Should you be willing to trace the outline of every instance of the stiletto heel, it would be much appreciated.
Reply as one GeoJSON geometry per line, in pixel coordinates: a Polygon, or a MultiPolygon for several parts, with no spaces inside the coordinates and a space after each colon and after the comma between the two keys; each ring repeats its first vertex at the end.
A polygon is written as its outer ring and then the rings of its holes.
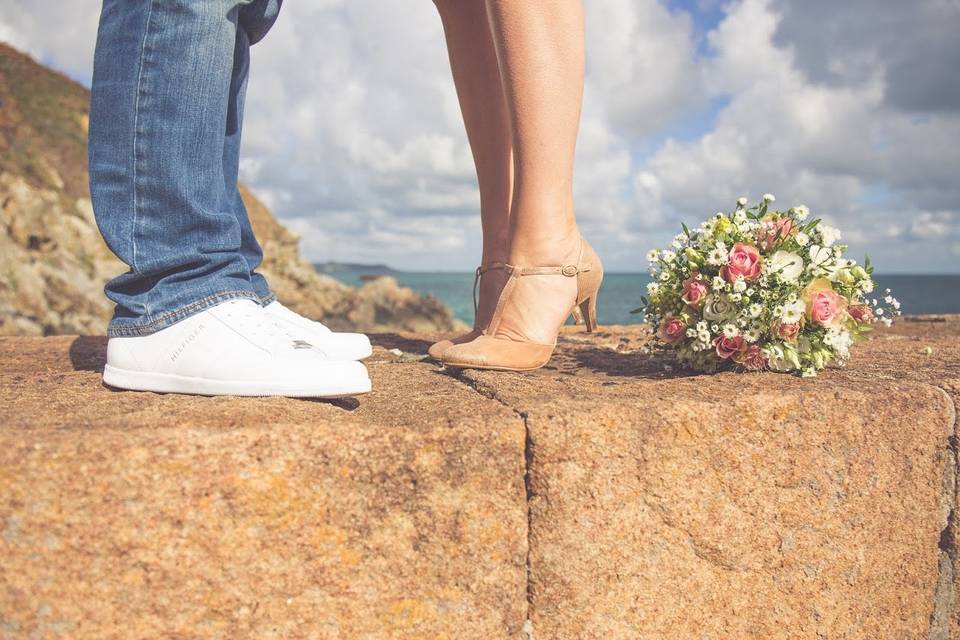
{"type": "Polygon", "coordinates": [[[583,317],[587,333],[592,333],[596,331],[598,327],[597,318],[597,299],[598,295],[595,293],[592,297],[582,302],[579,306],[580,311],[583,317]]]}
{"type": "Polygon", "coordinates": [[[509,277],[502,291],[489,326],[473,341],[449,347],[442,355],[443,364],[453,367],[521,371],[528,371],[542,367],[548,362],[556,346],[556,333],[552,343],[546,344],[517,338],[508,330],[498,335],[503,319],[503,313],[515,291],[519,279],[526,276],[558,275],[577,279],[577,296],[567,315],[579,309],[589,332],[596,330],[596,302],[603,277],[603,267],[597,255],[585,240],[581,238],[580,253],[576,264],[546,267],[525,267],[506,264],[504,268],[509,277]]]}

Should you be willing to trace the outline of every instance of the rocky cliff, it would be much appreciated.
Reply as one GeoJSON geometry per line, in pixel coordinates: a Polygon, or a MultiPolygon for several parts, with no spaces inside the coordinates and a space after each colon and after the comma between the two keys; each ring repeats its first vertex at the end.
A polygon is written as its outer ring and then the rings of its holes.
{"type": "MultiPolygon", "coordinates": [[[[103,333],[113,307],[101,293],[105,282],[125,268],[105,246],[96,227],[88,191],[86,141],[89,93],[86,88],[44,67],[18,52],[0,43],[0,335],[23,334],[103,333]]],[[[415,331],[453,330],[461,325],[439,301],[398,286],[395,280],[383,278],[356,290],[320,273],[298,254],[298,238],[281,225],[247,188],[241,187],[257,236],[265,249],[264,271],[282,302],[333,327],[372,331],[410,330],[415,331]]]]}

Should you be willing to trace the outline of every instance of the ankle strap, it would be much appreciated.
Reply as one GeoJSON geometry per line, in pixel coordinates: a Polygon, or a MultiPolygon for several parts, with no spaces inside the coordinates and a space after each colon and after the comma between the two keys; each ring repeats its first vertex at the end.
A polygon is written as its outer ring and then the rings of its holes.
{"type": "Polygon", "coordinates": [[[589,272],[591,267],[581,267],[577,265],[570,265],[547,267],[521,267],[513,265],[504,266],[511,275],[515,274],[518,276],[541,275],[562,275],[568,277],[574,277],[581,273],[589,272]]]}
{"type": "Polygon", "coordinates": [[[477,277],[481,276],[485,273],[491,270],[498,269],[505,269],[508,265],[503,262],[491,262],[491,263],[477,267],[476,272],[477,277]]]}
{"type": "Polygon", "coordinates": [[[490,270],[499,269],[506,269],[509,265],[502,262],[493,262],[486,265],[478,266],[475,273],[475,278],[473,288],[473,296],[475,320],[475,324],[476,326],[479,308],[478,293],[478,289],[481,276],[490,270]]]}

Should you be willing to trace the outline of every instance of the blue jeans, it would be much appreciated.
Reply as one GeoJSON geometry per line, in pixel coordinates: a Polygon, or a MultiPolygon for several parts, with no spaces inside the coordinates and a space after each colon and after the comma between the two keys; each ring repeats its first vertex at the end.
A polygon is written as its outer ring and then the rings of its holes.
{"type": "Polygon", "coordinates": [[[110,248],[130,269],[107,284],[104,292],[117,305],[107,333],[111,336],[145,336],[227,299],[247,298],[265,305],[274,299],[266,280],[256,272],[263,258],[237,187],[240,141],[251,44],[263,37],[275,20],[282,0],[104,0],[98,32],[92,87],[89,142],[90,188],[98,226],[110,248]]]}

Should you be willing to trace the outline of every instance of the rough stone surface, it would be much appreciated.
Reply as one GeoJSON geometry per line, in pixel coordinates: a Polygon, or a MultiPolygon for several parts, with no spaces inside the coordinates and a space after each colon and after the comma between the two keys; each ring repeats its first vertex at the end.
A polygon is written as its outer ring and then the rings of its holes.
{"type": "Polygon", "coordinates": [[[528,435],[528,491],[530,503],[530,608],[535,637],[552,639],[625,638],[947,638],[952,605],[950,531],[941,536],[955,503],[955,468],[949,442],[954,406],[940,388],[954,384],[960,355],[960,322],[904,322],[857,349],[854,364],[845,370],[831,370],[812,381],[774,374],[693,376],[674,368],[668,359],[638,352],[647,339],[643,330],[611,327],[598,336],[567,335],[549,368],[531,375],[464,372],[464,380],[526,416],[528,435]]]}
{"type": "Polygon", "coordinates": [[[376,391],[357,402],[322,403],[281,399],[195,398],[107,391],[98,383],[104,344],[101,338],[0,338],[0,637],[192,637],[527,638],[523,621],[529,615],[536,640],[829,638],[945,640],[960,637],[957,472],[954,406],[960,397],[960,318],[905,320],[856,348],[853,364],[810,381],[776,374],[692,376],[662,356],[641,351],[649,337],[643,327],[607,327],[599,334],[566,333],[549,367],[529,374],[441,371],[421,358],[435,335],[380,335],[370,366],[376,391]]]}
{"type": "Polygon", "coordinates": [[[526,518],[522,421],[509,410],[430,368],[383,354],[369,366],[377,391],[361,400],[326,403],[286,399],[205,398],[108,391],[98,381],[105,348],[102,338],[0,338],[0,589],[0,638],[471,638],[518,638],[526,615],[526,518]]]}

